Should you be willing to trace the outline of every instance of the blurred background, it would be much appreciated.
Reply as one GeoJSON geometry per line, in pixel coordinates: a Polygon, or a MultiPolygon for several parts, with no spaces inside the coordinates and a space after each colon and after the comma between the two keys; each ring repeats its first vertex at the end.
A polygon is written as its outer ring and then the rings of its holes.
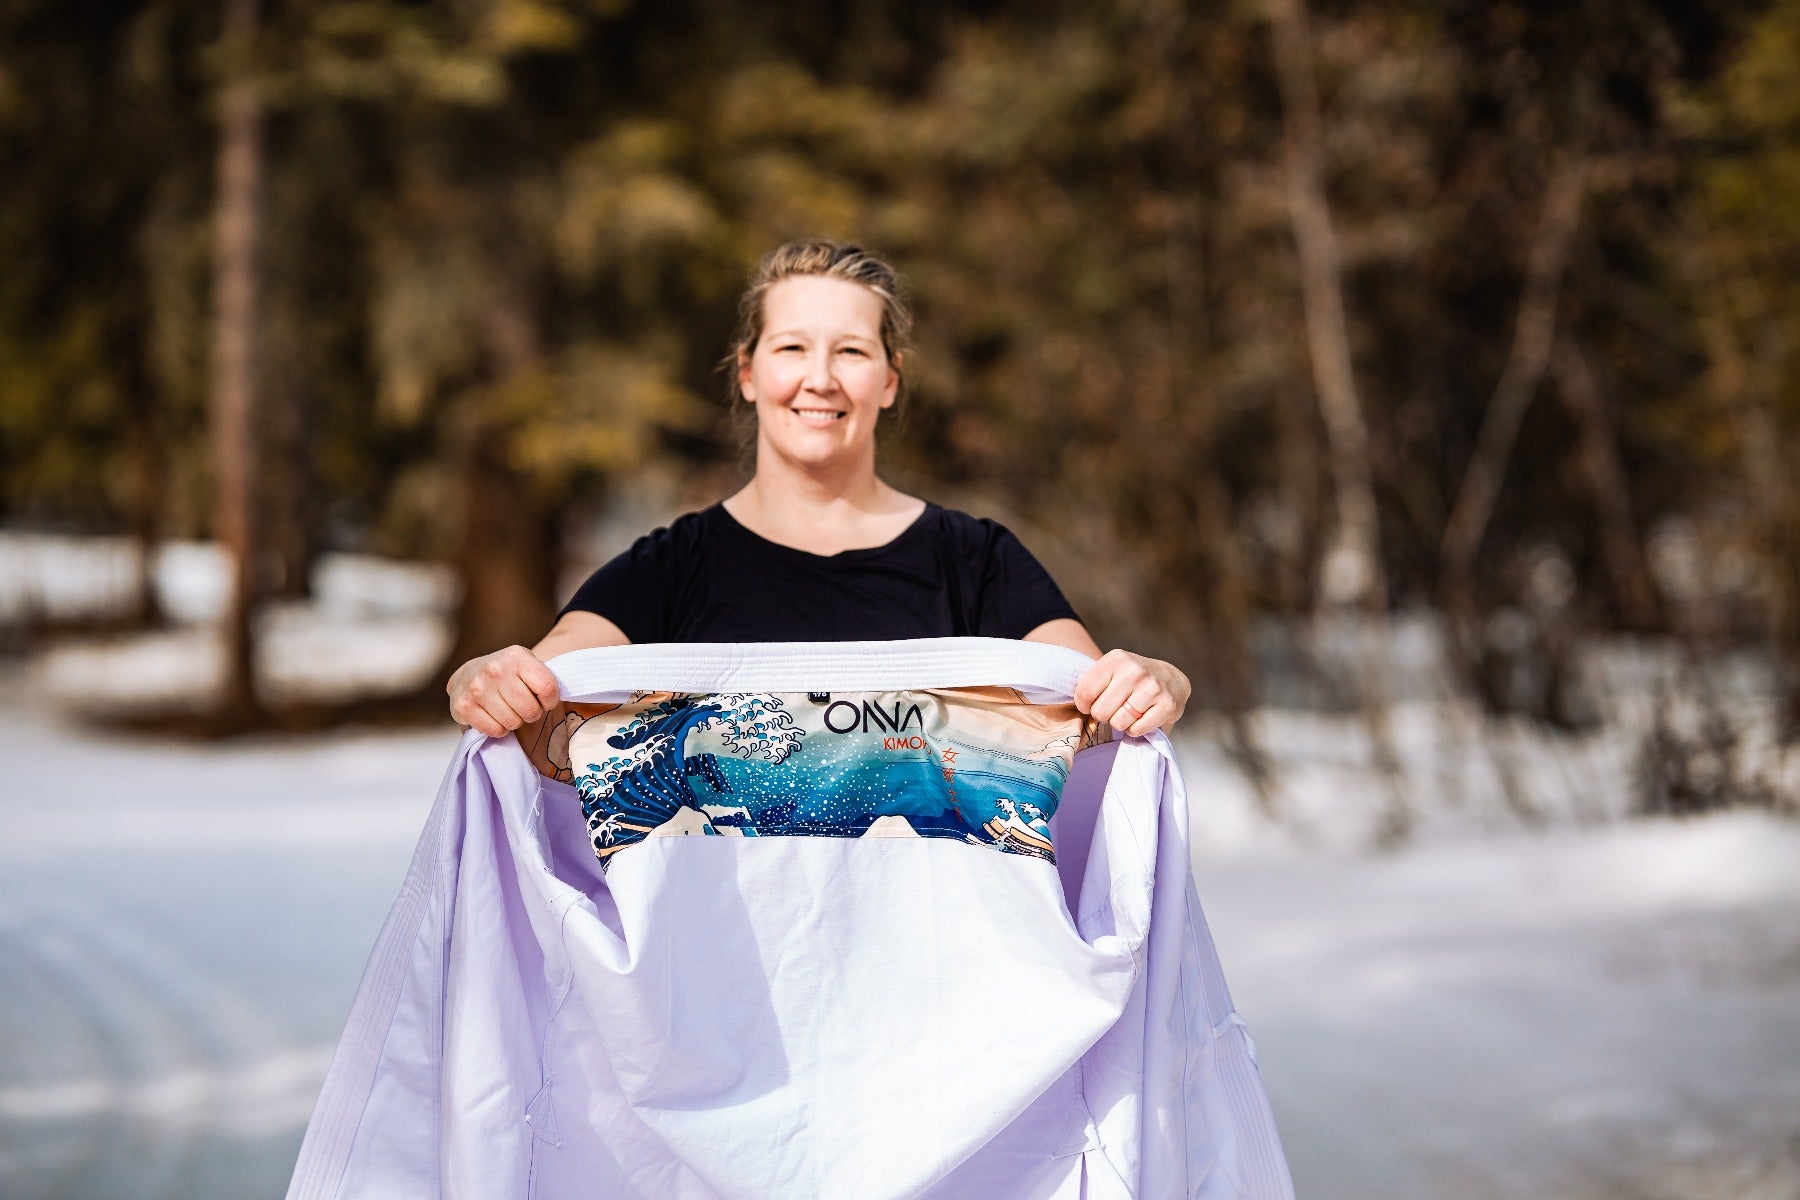
{"type": "Polygon", "coordinates": [[[1304,1199],[1800,1198],[1800,87],[1800,2],[1286,0],[933,3],[692,0],[223,0],[96,5],[0,0],[0,1170],[4,1197],[278,1197],[361,971],[456,740],[442,684],[466,658],[540,637],[585,573],[655,525],[730,493],[747,475],[716,369],[755,259],[790,236],[849,237],[890,258],[913,288],[919,332],[903,422],[881,434],[880,471],[895,486],[1008,524],[1053,572],[1099,642],[1174,661],[1195,685],[1179,725],[1200,890],[1304,1199]]]}

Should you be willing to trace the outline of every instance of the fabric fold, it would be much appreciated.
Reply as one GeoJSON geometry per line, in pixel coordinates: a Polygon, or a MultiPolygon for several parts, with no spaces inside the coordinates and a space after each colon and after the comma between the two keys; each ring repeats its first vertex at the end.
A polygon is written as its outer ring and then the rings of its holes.
{"type": "Polygon", "coordinates": [[[987,637],[882,642],[642,645],[581,651],[551,660],[569,707],[548,778],[515,739],[465,735],[446,774],[401,891],[375,946],[296,1163],[289,1199],[364,1197],[929,1197],[935,1200],[1107,1196],[1292,1197],[1292,1188],[1243,1019],[1232,1005],[1200,906],[1189,858],[1186,797],[1167,737],[1122,737],[1074,709],[1072,687],[1092,660],[1064,648],[987,637]]]}

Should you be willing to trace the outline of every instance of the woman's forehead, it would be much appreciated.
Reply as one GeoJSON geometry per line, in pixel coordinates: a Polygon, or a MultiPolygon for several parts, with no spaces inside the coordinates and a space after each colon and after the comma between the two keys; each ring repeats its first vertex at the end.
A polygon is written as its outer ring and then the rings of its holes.
{"type": "Polygon", "coordinates": [[[879,336],[883,305],[880,297],[860,283],[824,276],[795,276],[776,282],[765,295],[765,325],[771,336],[783,333],[853,333],[874,338],[879,336]]]}

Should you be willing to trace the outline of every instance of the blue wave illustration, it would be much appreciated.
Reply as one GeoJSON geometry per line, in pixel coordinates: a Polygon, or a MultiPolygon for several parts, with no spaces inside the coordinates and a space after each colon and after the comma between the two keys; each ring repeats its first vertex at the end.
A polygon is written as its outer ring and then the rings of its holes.
{"type": "Polygon", "coordinates": [[[830,738],[802,753],[806,730],[797,725],[778,693],[722,693],[664,699],[640,712],[605,740],[617,753],[576,771],[575,783],[602,868],[618,849],[641,840],[658,827],[692,809],[685,832],[747,836],[861,836],[882,817],[900,817],[920,836],[949,838],[1054,861],[1048,822],[1056,810],[1069,765],[1061,758],[1033,759],[977,745],[923,735],[898,750],[877,737],[830,738]],[[943,766],[944,750],[954,750],[955,770],[943,766]]]}

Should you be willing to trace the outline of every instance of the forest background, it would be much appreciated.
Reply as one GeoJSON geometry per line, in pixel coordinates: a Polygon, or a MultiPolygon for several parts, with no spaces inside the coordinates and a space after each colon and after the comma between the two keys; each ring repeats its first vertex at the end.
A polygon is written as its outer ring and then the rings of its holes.
{"type": "Polygon", "coordinates": [[[755,260],[784,239],[820,233],[865,243],[904,273],[919,315],[903,417],[878,435],[881,473],[904,490],[1005,522],[1051,570],[1100,643],[1171,660],[1196,686],[1174,738],[1189,796],[1198,894],[1256,1049],[1300,1195],[1347,1200],[1788,1200],[1800,1183],[1800,385],[1800,0],[1486,2],[745,0],[219,0],[81,4],[0,0],[0,1194],[21,1197],[279,1196],[363,969],[456,738],[442,685],[468,657],[539,638],[585,573],[656,524],[730,493],[747,472],[717,369],[755,260]]]}
{"type": "MultiPolygon", "coordinates": [[[[1800,3],[1446,3],[758,4],[554,0],[72,5],[8,0],[0,7],[0,518],[13,531],[130,534],[145,566],[107,611],[71,617],[25,601],[7,611],[8,646],[167,623],[150,562],[170,539],[214,538],[233,563],[218,676],[196,727],[223,733],[442,707],[442,680],[464,658],[539,636],[596,554],[607,513],[669,514],[724,495],[747,465],[728,432],[717,364],[749,266],[777,241],[814,232],[855,239],[892,258],[912,285],[921,332],[902,426],[882,434],[882,467],[898,485],[1007,521],[1049,565],[1099,638],[1183,665],[1238,762],[1266,790],[1268,762],[1245,715],[1273,695],[1363,714],[1375,762],[1392,764],[1393,613],[1428,616],[1454,693],[1493,717],[1578,734],[1605,718],[1583,686],[1584,649],[1610,637],[1678,648],[1682,664],[1744,650],[1766,669],[1775,747],[1800,739],[1800,303],[1800,3]],[[284,705],[256,685],[256,639],[272,605],[307,597],[322,555],[350,552],[446,564],[455,582],[442,654],[400,695],[284,705]]],[[[1640,770],[1645,808],[1793,802],[1781,780],[1733,768],[1734,723],[1657,721],[1640,770]]]]}

